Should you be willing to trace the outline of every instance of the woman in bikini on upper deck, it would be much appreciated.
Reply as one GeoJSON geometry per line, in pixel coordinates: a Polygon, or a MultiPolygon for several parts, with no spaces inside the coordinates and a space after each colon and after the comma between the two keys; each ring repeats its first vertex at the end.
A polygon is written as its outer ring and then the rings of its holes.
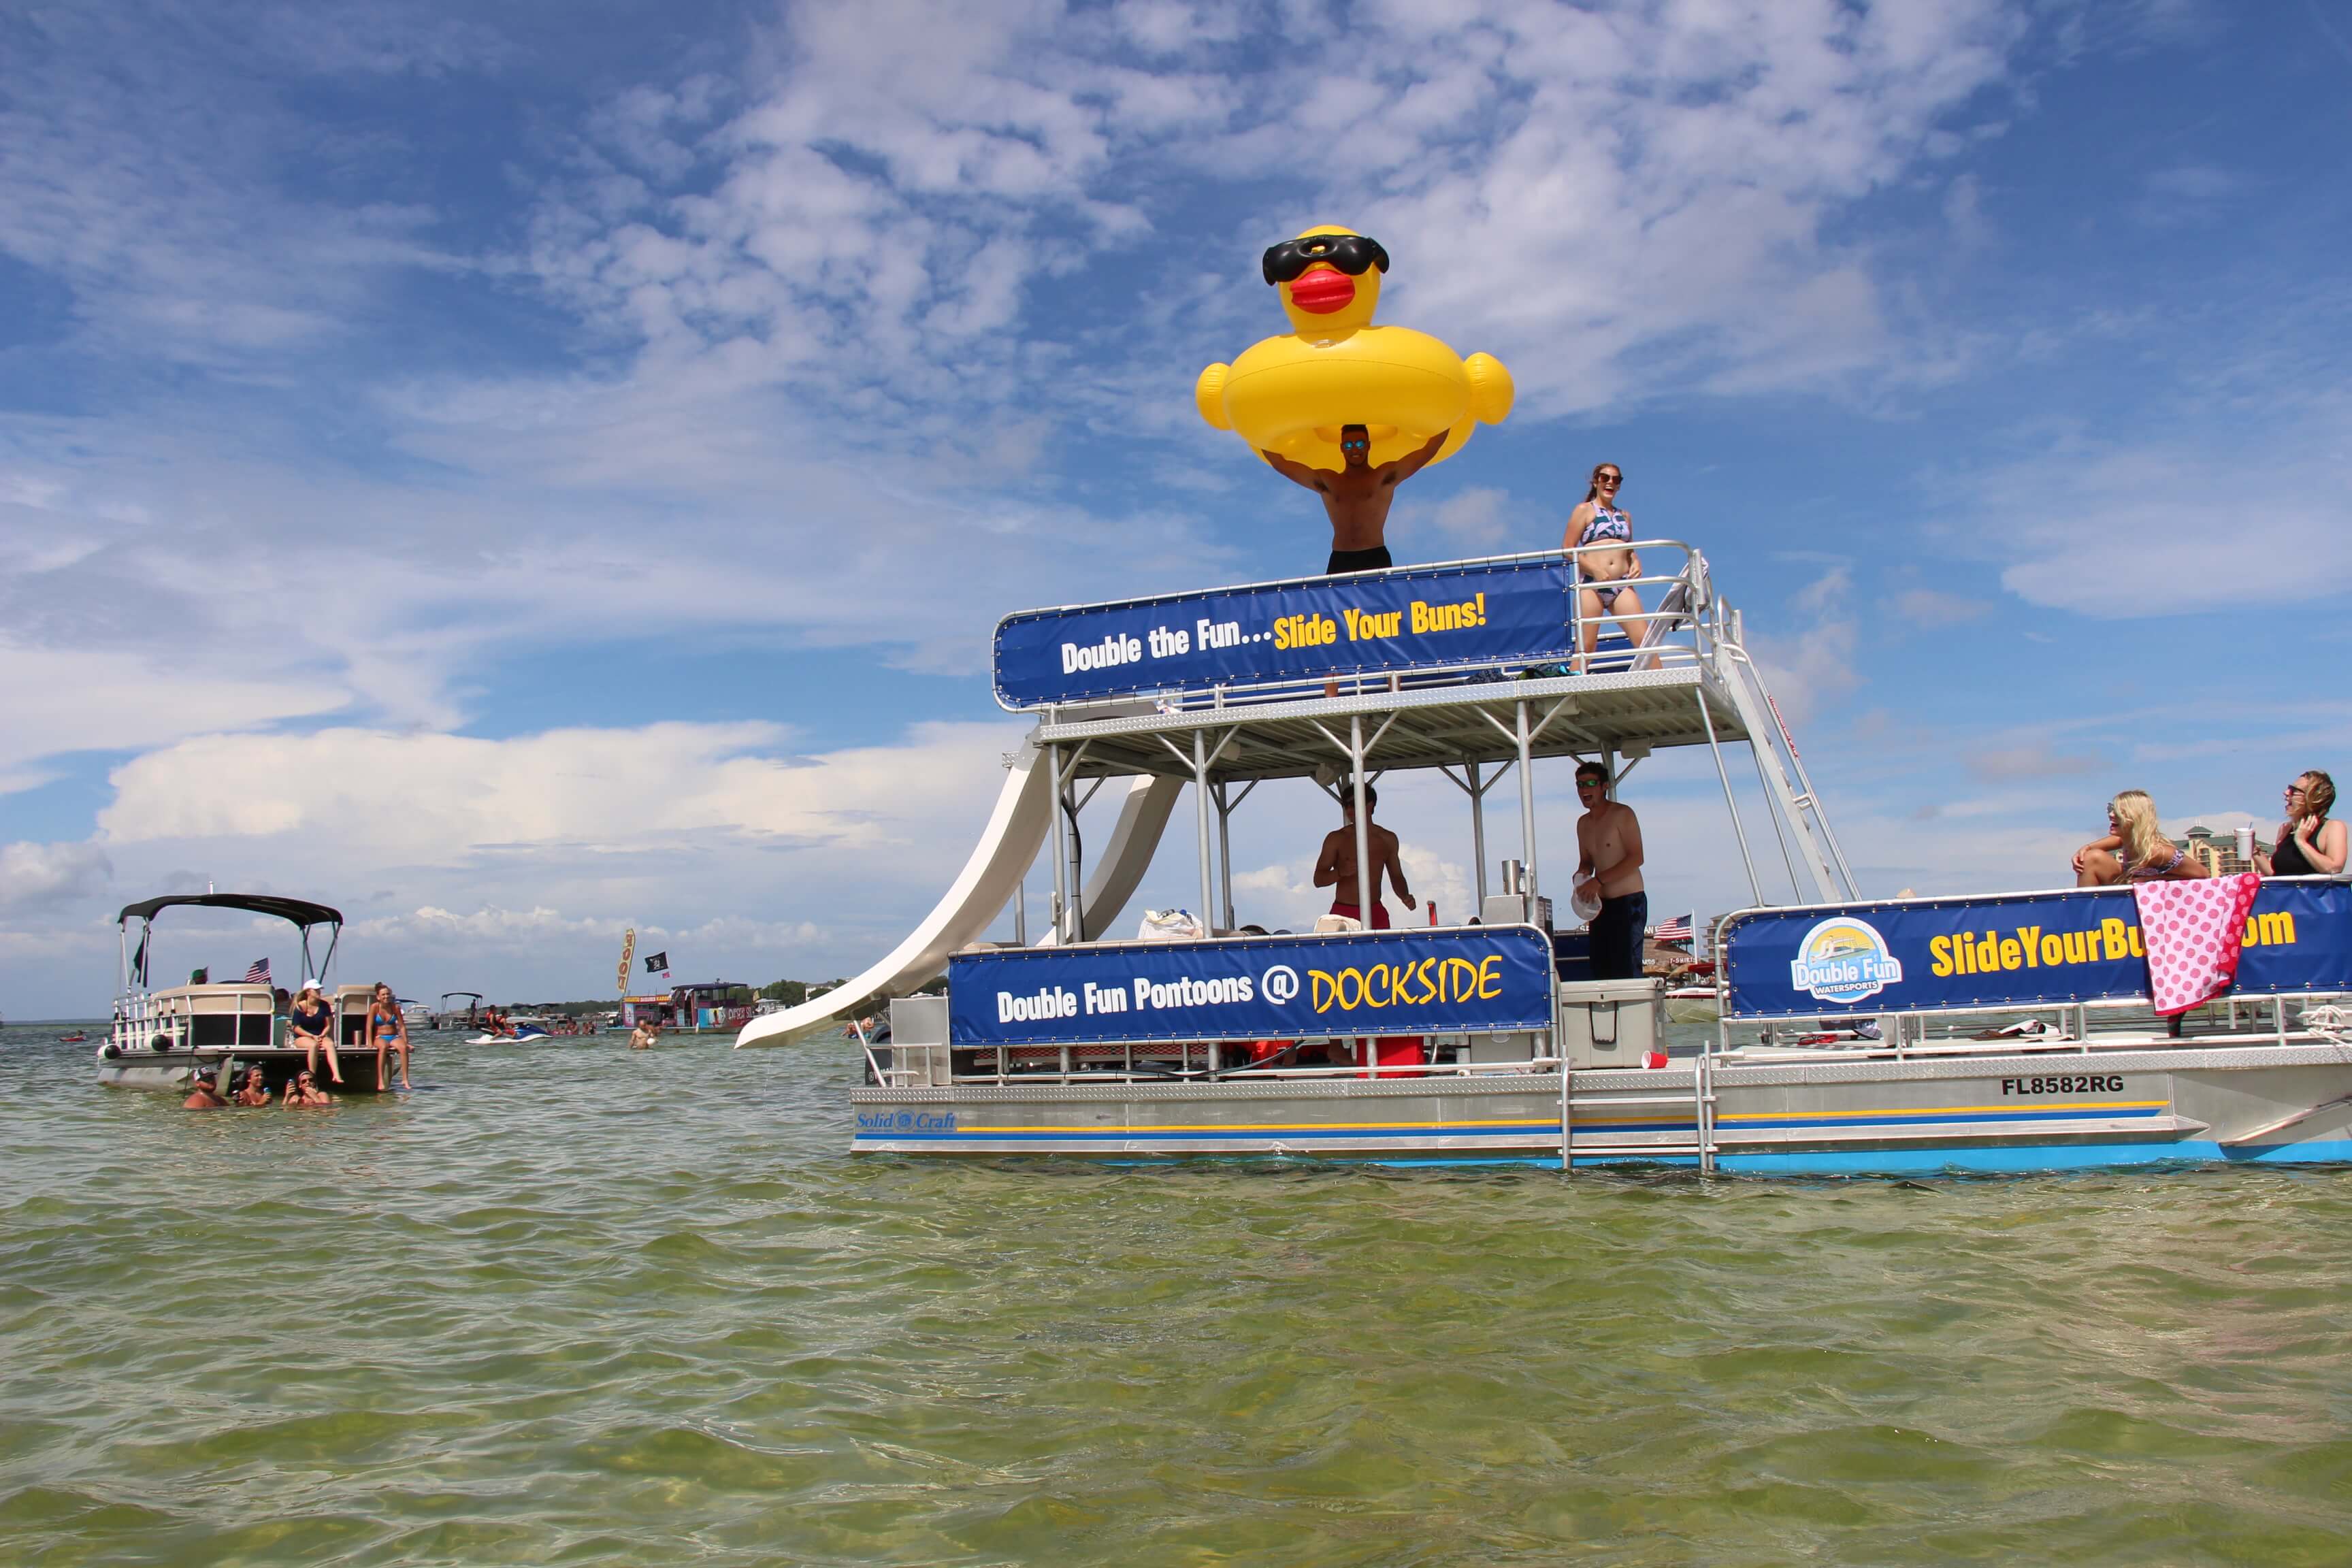
{"type": "Polygon", "coordinates": [[[1615,463],[1602,462],[1592,470],[1586,499],[1570,515],[1563,539],[1563,550],[1576,552],[1581,626],[1580,651],[1575,667],[1580,672],[1598,642],[1601,620],[1612,617],[1637,648],[1647,628],[1641,596],[1629,582],[1642,574],[1638,554],[1630,545],[1633,537],[1630,515],[1615,505],[1622,480],[1622,469],[1615,463]]]}

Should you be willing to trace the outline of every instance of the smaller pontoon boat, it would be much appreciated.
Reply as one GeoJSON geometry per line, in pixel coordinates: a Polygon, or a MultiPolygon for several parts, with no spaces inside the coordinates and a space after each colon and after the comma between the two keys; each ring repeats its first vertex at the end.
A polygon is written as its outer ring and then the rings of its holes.
{"type": "Polygon", "coordinates": [[[121,983],[108,1037],[98,1051],[100,1083],[184,1090],[195,1069],[218,1070],[225,1084],[246,1066],[260,1066],[274,1090],[306,1063],[305,1049],[289,1044],[288,1022],[272,986],[265,982],[211,983],[204,981],[150,990],[155,920],[166,909],[186,906],[243,910],[286,920],[301,934],[301,974],[313,977],[331,1005],[333,1031],[344,1068],[340,1092],[373,1092],[375,1085],[373,1057],[365,1046],[370,985],[331,985],[326,978],[338,948],[343,916],[335,909],[310,901],[271,895],[208,893],[159,897],[124,907],[117,916],[122,952],[121,983]],[[312,933],[323,926],[328,931],[324,952],[313,959],[312,933]]]}

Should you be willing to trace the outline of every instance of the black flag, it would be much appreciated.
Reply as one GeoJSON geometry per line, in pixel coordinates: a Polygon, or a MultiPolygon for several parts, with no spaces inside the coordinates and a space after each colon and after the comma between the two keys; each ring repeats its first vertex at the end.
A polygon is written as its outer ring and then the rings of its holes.
{"type": "Polygon", "coordinates": [[[667,973],[669,967],[666,951],[649,955],[645,960],[646,970],[649,973],[656,972],[667,973]]]}

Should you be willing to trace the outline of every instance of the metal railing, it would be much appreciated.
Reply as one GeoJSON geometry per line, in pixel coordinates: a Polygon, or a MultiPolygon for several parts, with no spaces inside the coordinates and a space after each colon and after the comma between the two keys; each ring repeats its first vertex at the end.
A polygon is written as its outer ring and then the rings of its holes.
{"type": "MultiPolygon", "coordinates": [[[[1425,689],[1521,679],[1538,671],[1564,676],[1637,671],[1697,664],[1706,660],[1716,630],[1708,616],[1715,604],[1705,556],[1684,541],[1660,539],[1397,568],[1402,573],[1565,559],[1579,582],[1570,591],[1559,644],[1500,662],[1491,657],[1435,664],[1417,663],[1385,666],[1375,660],[1337,674],[1192,685],[1148,687],[1119,694],[1019,710],[1044,711],[1049,723],[1084,723],[1097,708],[1126,710],[1148,700],[1160,712],[1183,712],[1320,698],[1425,689]],[[1607,582],[1608,602],[1596,616],[1588,606],[1601,600],[1600,589],[1580,581],[1583,557],[1628,550],[1671,554],[1675,567],[1607,582]],[[1627,588],[1636,593],[1643,608],[1621,617],[1611,611],[1617,595],[1627,588]],[[1589,658],[1582,650],[1587,624],[1598,626],[1597,638],[1608,638],[1589,658]]],[[[1218,593],[1239,593],[1281,585],[1264,584],[1213,590],[1218,593]]],[[[1377,581],[1383,574],[1370,572],[1360,577],[1377,581]]]]}

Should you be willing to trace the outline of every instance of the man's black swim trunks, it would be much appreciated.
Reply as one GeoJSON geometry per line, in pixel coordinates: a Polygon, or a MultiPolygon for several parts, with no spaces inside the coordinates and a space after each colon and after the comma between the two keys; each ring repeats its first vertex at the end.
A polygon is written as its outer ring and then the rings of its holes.
{"type": "Polygon", "coordinates": [[[1363,550],[1345,551],[1335,550],[1330,552],[1326,571],[1326,575],[1338,575],[1388,569],[1393,565],[1391,553],[1384,544],[1363,550]]]}

